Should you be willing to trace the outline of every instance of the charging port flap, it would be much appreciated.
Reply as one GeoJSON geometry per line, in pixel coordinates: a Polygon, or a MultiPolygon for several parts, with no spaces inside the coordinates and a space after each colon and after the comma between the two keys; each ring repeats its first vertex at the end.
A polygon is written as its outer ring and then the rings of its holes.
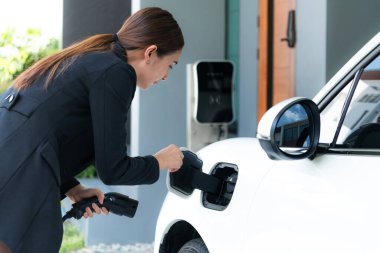
{"type": "Polygon", "coordinates": [[[202,195],[202,202],[205,207],[212,209],[221,211],[225,209],[229,204],[232,198],[237,181],[238,175],[238,169],[237,165],[228,163],[217,163],[212,171],[210,176],[221,181],[222,183],[218,194],[208,191],[204,191],[202,195]]]}
{"type": "Polygon", "coordinates": [[[194,189],[198,189],[202,191],[202,202],[205,207],[208,208],[221,211],[227,207],[232,197],[237,180],[238,170],[236,165],[228,163],[219,163],[215,165],[210,175],[203,172],[202,171],[203,162],[191,151],[186,150],[182,151],[184,155],[183,164],[179,171],[173,173],[169,173],[168,180],[168,187],[170,191],[184,197],[189,196],[193,193],[194,189]]]}

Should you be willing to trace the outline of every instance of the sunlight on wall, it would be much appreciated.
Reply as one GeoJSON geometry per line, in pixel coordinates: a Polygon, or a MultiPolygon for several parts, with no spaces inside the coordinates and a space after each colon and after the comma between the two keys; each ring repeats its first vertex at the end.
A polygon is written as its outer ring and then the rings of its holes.
{"type": "Polygon", "coordinates": [[[8,27],[12,27],[16,29],[16,33],[23,33],[28,28],[37,28],[41,29],[43,36],[48,38],[53,37],[61,40],[62,34],[62,12],[63,0],[0,0],[0,33],[8,27]]]}

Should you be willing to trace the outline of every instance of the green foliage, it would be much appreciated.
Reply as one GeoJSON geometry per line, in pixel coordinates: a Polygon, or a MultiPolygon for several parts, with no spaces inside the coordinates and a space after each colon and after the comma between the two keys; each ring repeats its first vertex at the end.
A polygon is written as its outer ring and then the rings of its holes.
{"type": "Polygon", "coordinates": [[[6,90],[7,88],[8,86],[9,88],[9,83],[5,83],[1,84],[0,82],[0,94],[6,90]]]}
{"type": "Polygon", "coordinates": [[[69,253],[75,250],[81,249],[85,246],[84,237],[75,226],[69,223],[65,223],[64,226],[64,232],[63,239],[59,253],[69,253]]]}
{"type": "Polygon", "coordinates": [[[96,178],[97,176],[96,168],[92,165],[90,165],[90,166],[86,168],[86,169],[76,176],[78,178],[96,178]]]}
{"type": "Polygon", "coordinates": [[[0,93],[5,90],[16,77],[22,72],[39,60],[58,51],[59,47],[59,41],[53,38],[47,41],[43,41],[41,31],[38,29],[28,29],[24,35],[16,35],[15,30],[10,28],[9,28],[0,34],[0,93]]]}

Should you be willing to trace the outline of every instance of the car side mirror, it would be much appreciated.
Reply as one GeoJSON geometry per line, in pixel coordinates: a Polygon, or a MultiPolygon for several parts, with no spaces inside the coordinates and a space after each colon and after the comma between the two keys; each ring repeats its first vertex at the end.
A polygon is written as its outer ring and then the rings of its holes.
{"type": "Polygon", "coordinates": [[[274,106],[267,111],[259,123],[257,134],[260,144],[269,157],[274,160],[285,159],[301,159],[309,157],[315,153],[319,139],[320,131],[320,119],[319,110],[317,106],[311,99],[297,97],[295,98],[287,99],[274,106]]]}

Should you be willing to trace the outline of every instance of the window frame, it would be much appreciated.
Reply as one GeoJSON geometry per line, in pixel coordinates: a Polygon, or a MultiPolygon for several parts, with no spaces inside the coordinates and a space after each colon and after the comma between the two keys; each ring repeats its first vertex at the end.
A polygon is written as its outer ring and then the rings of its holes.
{"type": "MultiPolygon", "coordinates": [[[[337,83],[332,89],[327,92],[317,105],[320,115],[322,112],[346,86],[351,84],[357,71],[362,68],[366,68],[370,63],[378,57],[380,57],[380,45],[379,45],[369,53],[339,81],[337,83]]],[[[332,142],[333,143],[318,143],[317,153],[331,154],[352,155],[380,155],[380,149],[365,149],[349,148],[336,145],[332,142]]],[[[340,132],[338,125],[334,131],[334,135],[338,136],[340,132]]],[[[343,117],[345,117],[347,113],[347,110],[344,114],[340,115],[339,120],[343,117]]],[[[341,112],[344,107],[341,108],[341,112]]],[[[323,121],[320,122],[323,124],[323,121]]]]}

